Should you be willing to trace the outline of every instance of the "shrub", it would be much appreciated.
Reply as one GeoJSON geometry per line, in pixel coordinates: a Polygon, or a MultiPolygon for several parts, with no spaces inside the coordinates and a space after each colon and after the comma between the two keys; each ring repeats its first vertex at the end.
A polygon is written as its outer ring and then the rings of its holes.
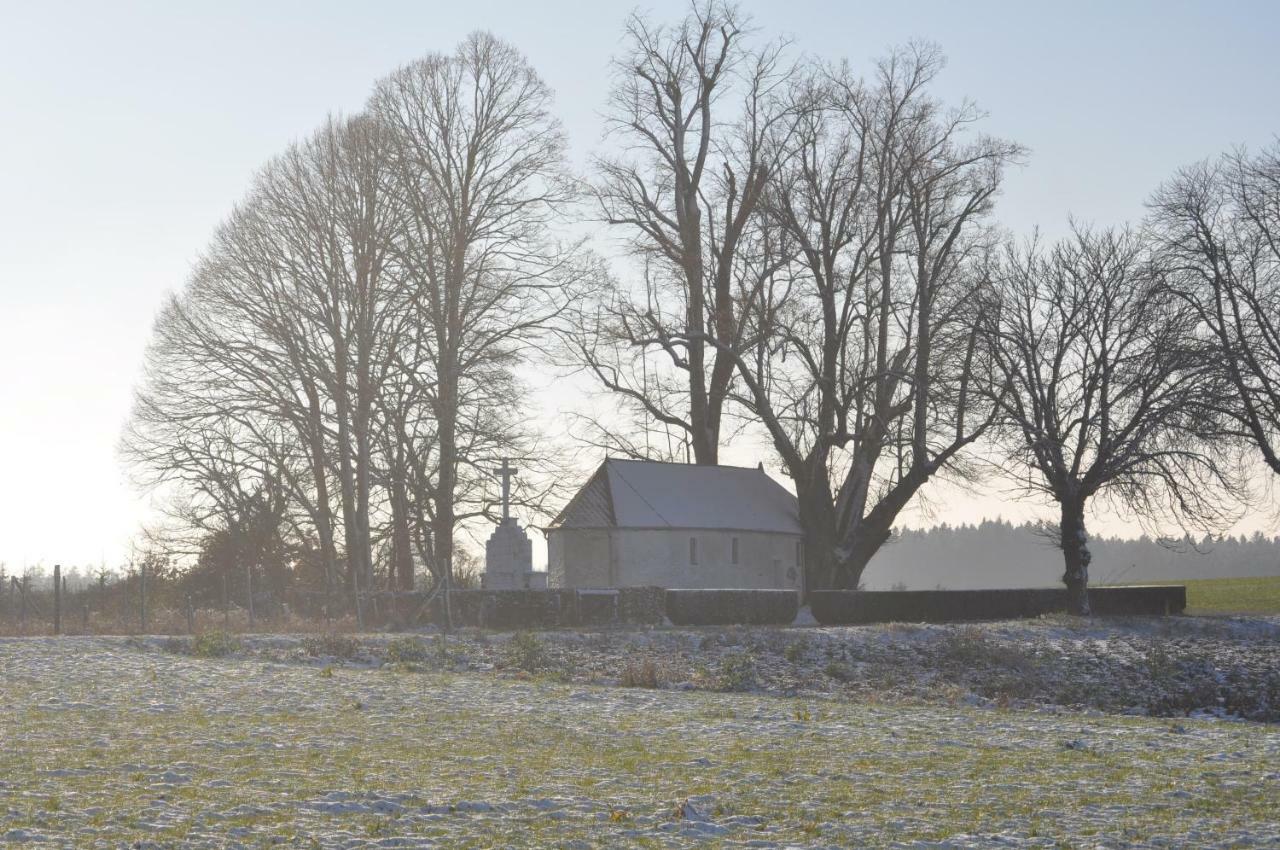
{"type": "Polygon", "coordinates": [[[1177,676],[1178,666],[1163,641],[1153,640],[1148,643],[1143,653],[1143,659],[1148,675],[1158,685],[1166,684],[1177,676]]]}
{"type": "Polygon", "coordinates": [[[240,650],[241,644],[238,637],[221,630],[215,630],[197,635],[193,640],[191,646],[191,654],[198,657],[209,658],[223,657],[240,650]]]}
{"type": "Polygon", "coordinates": [[[428,656],[429,650],[426,644],[417,637],[409,636],[393,638],[387,645],[385,655],[387,663],[408,663],[424,661],[428,656]]]}
{"type": "Polygon", "coordinates": [[[747,691],[753,689],[757,684],[758,680],[754,657],[746,653],[737,652],[727,654],[721,661],[717,678],[717,685],[720,690],[729,691],[747,691]]]}
{"type": "Polygon", "coordinates": [[[656,664],[651,658],[640,661],[629,659],[624,664],[619,684],[623,687],[656,689],[661,686],[659,672],[656,664]]]}
{"type": "Polygon", "coordinates": [[[352,636],[329,632],[320,634],[306,636],[302,642],[302,649],[308,655],[314,657],[332,657],[347,660],[354,658],[360,652],[360,645],[358,640],[352,636]]]}
{"type": "Polygon", "coordinates": [[[1023,673],[1031,673],[1035,667],[1034,661],[1018,648],[994,641],[980,628],[969,626],[948,631],[941,639],[941,653],[943,660],[970,667],[981,666],[1006,668],[1023,673]]]}
{"type": "Polygon", "coordinates": [[[545,669],[548,665],[546,649],[542,641],[532,634],[527,632],[516,633],[507,643],[503,652],[506,666],[532,673],[545,669]]]}
{"type": "Polygon", "coordinates": [[[793,664],[801,662],[808,652],[809,648],[807,640],[802,639],[789,643],[784,650],[784,656],[787,661],[793,664]]]}
{"type": "Polygon", "coordinates": [[[852,682],[855,677],[853,669],[848,665],[840,661],[833,659],[826,664],[823,671],[825,675],[837,681],[845,683],[852,682]]]}

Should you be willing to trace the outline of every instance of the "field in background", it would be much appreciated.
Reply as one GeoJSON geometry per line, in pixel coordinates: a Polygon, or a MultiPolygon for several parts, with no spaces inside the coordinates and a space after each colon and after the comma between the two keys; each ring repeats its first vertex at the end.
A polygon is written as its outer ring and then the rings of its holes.
{"type": "Polygon", "coordinates": [[[1209,579],[1161,582],[1150,582],[1161,584],[1185,584],[1187,588],[1187,614],[1280,614],[1280,575],[1270,577],[1209,579]]]}

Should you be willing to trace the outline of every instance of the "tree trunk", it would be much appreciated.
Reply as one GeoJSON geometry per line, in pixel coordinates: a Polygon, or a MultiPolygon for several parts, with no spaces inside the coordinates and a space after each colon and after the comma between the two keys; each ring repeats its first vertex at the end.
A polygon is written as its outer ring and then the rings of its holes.
{"type": "Polygon", "coordinates": [[[812,591],[834,588],[836,562],[835,551],[835,517],[829,492],[824,492],[824,485],[817,483],[801,484],[797,482],[800,524],[804,532],[803,551],[803,580],[805,596],[812,591]]]}
{"type": "Polygon", "coordinates": [[[350,439],[350,432],[345,419],[345,405],[339,403],[338,410],[339,478],[344,539],[347,564],[346,584],[349,590],[353,590],[361,567],[359,555],[360,551],[358,525],[356,516],[354,470],[351,460],[350,439]]]}
{"type": "Polygon", "coordinates": [[[1089,616],[1091,612],[1088,597],[1088,568],[1092,557],[1087,546],[1087,535],[1085,527],[1083,504],[1071,502],[1062,504],[1060,531],[1060,544],[1064,554],[1065,568],[1063,579],[1068,595],[1068,612],[1080,616],[1089,616]]]}
{"type": "Polygon", "coordinates": [[[890,538],[892,534],[892,527],[869,523],[864,521],[859,526],[844,557],[837,565],[835,585],[838,589],[855,590],[861,585],[861,579],[871,559],[890,538]]]}
{"type": "Polygon", "coordinates": [[[437,469],[437,482],[435,510],[432,519],[432,539],[437,566],[437,574],[447,590],[452,584],[456,488],[457,484],[457,386],[451,365],[447,365],[439,371],[446,377],[440,381],[437,417],[439,462],[437,469]]]}
{"type": "Polygon", "coordinates": [[[407,490],[404,482],[402,469],[392,472],[392,562],[390,579],[395,590],[410,591],[414,589],[414,579],[412,541],[407,490]]]}
{"type": "Polygon", "coordinates": [[[312,473],[315,481],[317,518],[317,528],[325,571],[325,606],[333,606],[333,595],[337,579],[337,559],[332,508],[327,476],[327,462],[324,443],[322,413],[318,392],[313,383],[309,382],[305,386],[308,402],[308,423],[310,443],[312,473]]]}

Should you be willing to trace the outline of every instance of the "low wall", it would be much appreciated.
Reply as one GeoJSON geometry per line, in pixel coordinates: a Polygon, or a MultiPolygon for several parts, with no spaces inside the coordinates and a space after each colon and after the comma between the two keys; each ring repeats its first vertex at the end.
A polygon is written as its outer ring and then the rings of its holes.
{"type": "MultiPolygon", "coordinates": [[[[589,626],[659,624],[664,620],[663,589],[655,587],[631,587],[608,589],[556,588],[548,589],[474,590],[458,590],[450,592],[450,609],[454,626],[466,626],[503,630],[589,626]]],[[[426,613],[428,621],[441,626],[445,622],[444,599],[436,596],[426,613]]]]}
{"type": "Polygon", "coordinates": [[[799,594],[795,591],[778,589],[741,590],[736,589],[672,589],[665,592],[665,605],[666,615],[674,625],[787,625],[794,621],[800,606],[799,594]]]}
{"type": "MultiPolygon", "coordinates": [[[[1067,610],[1067,589],[1059,588],[913,591],[813,591],[808,599],[814,618],[823,625],[841,625],[892,622],[944,622],[1028,618],[1067,610]]],[[[1089,598],[1093,613],[1101,615],[1161,615],[1182,613],[1186,606],[1186,587],[1181,585],[1142,586],[1089,588],[1089,598]]]]}
{"type": "MultiPolygon", "coordinates": [[[[678,626],[745,625],[787,625],[794,621],[800,605],[799,594],[790,590],[714,589],[664,589],[653,586],[605,589],[569,588],[453,591],[450,596],[453,625],[502,630],[662,624],[665,619],[678,626]]],[[[917,591],[814,591],[808,598],[814,618],[822,625],[847,625],[892,622],[947,622],[1027,618],[1067,610],[1066,588],[917,591]]],[[[1177,614],[1186,608],[1186,586],[1091,587],[1090,602],[1095,614],[1112,616],[1177,614]]],[[[442,597],[435,597],[426,613],[429,621],[441,626],[445,621],[442,597]]]]}

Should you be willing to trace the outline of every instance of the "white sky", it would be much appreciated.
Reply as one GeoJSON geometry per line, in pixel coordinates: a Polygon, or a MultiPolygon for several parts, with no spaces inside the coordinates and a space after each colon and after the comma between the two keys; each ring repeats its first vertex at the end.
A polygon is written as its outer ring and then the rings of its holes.
{"type": "MultiPolygon", "coordinates": [[[[616,47],[629,2],[365,2],[69,3],[0,2],[0,563],[113,563],[122,556],[143,514],[143,504],[124,479],[115,451],[155,310],[164,292],[178,288],[218,221],[244,192],[254,169],[291,141],[306,135],[331,111],[356,111],[376,78],[425,52],[450,50],[470,29],[487,28],[520,46],[557,93],[557,103],[580,163],[598,143],[608,60],[616,47]]],[[[790,34],[801,50],[864,67],[888,47],[916,37],[940,42],[951,61],[937,92],[950,100],[970,96],[992,114],[985,129],[1031,147],[1030,165],[1009,176],[998,218],[1014,230],[1060,233],[1069,213],[1104,225],[1138,218],[1144,197],[1175,168],[1241,143],[1259,147],[1280,131],[1280,62],[1275,60],[1280,4],[1269,2],[878,3],[758,0],[744,4],[767,33],[790,34]]],[[[989,494],[935,492],[936,519],[955,523],[997,515],[1021,519],[1030,509],[989,494]]],[[[645,6],[662,18],[678,18],[684,4],[664,1],[645,6]]],[[[1276,531],[1275,517],[1258,515],[1244,525],[1276,531]]],[[[1099,518],[1094,531],[1124,531],[1120,520],[1099,518]]]]}

